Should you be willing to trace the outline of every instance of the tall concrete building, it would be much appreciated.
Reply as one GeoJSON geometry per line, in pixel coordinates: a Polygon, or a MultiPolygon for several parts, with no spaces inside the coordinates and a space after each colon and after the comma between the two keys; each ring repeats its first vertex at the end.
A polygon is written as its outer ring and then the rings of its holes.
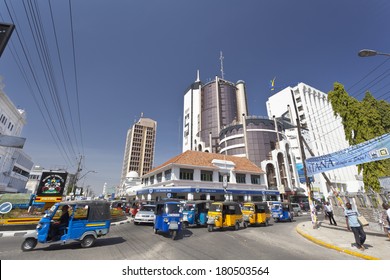
{"type": "Polygon", "coordinates": [[[219,152],[219,133],[224,127],[234,122],[241,123],[242,114],[248,115],[245,84],[242,80],[235,83],[217,77],[213,80],[203,85],[200,80],[198,71],[196,80],[186,91],[184,95],[183,128],[183,141],[182,152],[189,150],[211,152],[219,152]]]}
{"type": "MultiPolygon", "coordinates": [[[[326,93],[300,82],[296,87],[288,87],[275,94],[269,98],[266,104],[269,117],[276,117],[289,116],[291,122],[296,125],[298,117],[303,128],[302,134],[304,139],[315,156],[323,155],[338,151],[349,147],[349,143],[345,140],[344,129],[340,118],[335,115],[326,93]],[[293,97],[297,106],[298,116],[295,111],[293,97]]],[[[326,174],[331,181],[333,186],[341,192],[355,192],[363,189],[363,183],[361,180],[356,166],[351,166],[326,172],[326,174]]],[[[291,146],[290,149],[294,153],[297,163],[302,163],[301,152],[296,128],[285,129],[285,134],[291,146]]],[[[317,193],[322,192],[326,197],[330,190],[326,185],[325,178],[320,174],[314,176],[313,190],[317,193]]],[[[305,147],[305,155],[308,159],[311,155],[305,147]]]]}
{"type": "Polygon", "coordinates": [[[125,188],[125,182],[128,172],[134,171],[141,177],[152,169],[153,165],[156,134],[157,122],[153,120],[148,118],[143,118],[142,115],[138,122],[137,122],[128,130],[127,134],[124,157],[121,178],[121,182],[120,186],[125,188]]]}
{"type": "MultiPolygon", "coordinates": [[[[22,193],[26,192],[26,184],[28,180],[30,171],[33,166],[33,163],[30,156],[25,153],[22,149],[0,144],[0,193],[22,193]]],[[[20,137],[24,126],[26,123],[26,114],[24,110],[16,108],[12,102],[4,92],[3,90],[4,86],[0,79],[0,135],[15,137],[20,137]]]]}

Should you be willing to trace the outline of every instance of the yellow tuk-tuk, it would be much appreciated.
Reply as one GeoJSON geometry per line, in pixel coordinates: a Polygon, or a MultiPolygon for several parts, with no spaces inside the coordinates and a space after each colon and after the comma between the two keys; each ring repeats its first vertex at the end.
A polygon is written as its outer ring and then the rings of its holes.
{"type": "Polygon", "coordinates": [[[243,217],[242,212],[240,206],[237,202],[213,202],[210,206],[208,213],[208,217],[207,224],[209,233],[210,232],[217,228],[234,227],[235,231],[239,229],[241,225],[245,227],[246,226],[243,221],[243,217]]]}
{"type": "Polygon", "coordinates": [[[243,205],[242,209],[244,221],[247,225],[263,225],[268,226],[271,218],[271,215],[270,210],[267,203],[265,202],[245,202],[243,205]]]}

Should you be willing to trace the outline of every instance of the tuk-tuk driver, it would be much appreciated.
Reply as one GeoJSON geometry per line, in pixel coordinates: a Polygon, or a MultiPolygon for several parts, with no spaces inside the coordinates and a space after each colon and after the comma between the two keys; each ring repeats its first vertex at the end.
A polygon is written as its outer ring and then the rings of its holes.
{"type": "Polygon", "coordinates": [[[63,230],[68,226],[69,222],[69,214],[68,209],[69,211],[69,207],[68,205],[64,205],[62,208],[62,214],[59,220],[60,221],[55,222],[51,227],[51,237],[52,239],[59,235],[60,234],[60,230],[63,230]]]}

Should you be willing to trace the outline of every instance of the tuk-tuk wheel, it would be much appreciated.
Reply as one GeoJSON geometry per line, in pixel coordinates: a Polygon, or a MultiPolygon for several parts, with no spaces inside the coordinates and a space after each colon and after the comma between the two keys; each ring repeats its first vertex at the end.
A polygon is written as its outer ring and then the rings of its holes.
{"type": "Polygon", "coordinates": [[[22,243],[21,247],[22,251],[30,251],[34,249],[36,247],[37,243],[37,239],[33,238],[28,238],[22,243]]]}
{"type": "Polygon", "coordinates": [[[159,231],[155,228],[152,229],[154,229],[154,233],[157,234],[158,232],[159,231]]]}
{"type": "Polygon", "coordinates": [[[177,231],[173,230],[175,231],[171,231],[171,236],[172,240],[176,240],[175,239],[177,235],[177,231]]]}
{"type": "Polygon", "coordinates": [[[248,227],[248,223],[246,222],[244,222],[243,225],[244,228],[247,228],[248,227]]]}
{"type": "Polygon", "coordinates": [[[238,222],[237,224],[236,222],[235,226],[235,230],[239,230],[239,226],[240,227],[238,222]]]}
{"type": "Polygon", "coordinates": [[[84,248],[88,248],[92,246],[95,242],[95,237],[92,235],[88,235],[84,237],[81,241],[81,247],[84,248]]]}
{"type": "Polygon", "coordinates": [[[208,231],[211,232],[213,231],[213,225],[208,225],[208,231]]]}

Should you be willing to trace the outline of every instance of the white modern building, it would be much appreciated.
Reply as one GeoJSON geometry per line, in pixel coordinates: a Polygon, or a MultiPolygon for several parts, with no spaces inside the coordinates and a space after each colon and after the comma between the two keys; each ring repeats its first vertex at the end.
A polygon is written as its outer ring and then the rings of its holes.
{"type": "MultiPolygon", "coordinates": [[[[24,153],[22,149],[8,146],[0,146],[0,193],[21,193],[26,192],[25,188],[33,163],[30,157],[24,153]]],[[[26,114],[24,110],[16,108],[12,102],[4,92],[3,89],[4,87],[0,79],[0,135],[20,137],[24,126],[26,123],[26,114]]]]}
{"type": "MultiPolygon", "coordinates": [[[[278,118],[287,116],[293,124],[297,125],[297,118],[299,118],[302,128],[302,135],[311,151],[306,147],[304,148],[306,158],[312,157],[311,152],[316,156],[323,155],[347,148],[349,144],[345,139],[344,129],[340,118],[335,116],[331,105],[328,101],[327,94],[304,83],[300,83],[294,87],[288,87],[280,91],[269,98],[266,104],[269,118],[274,116],[278,118]],[[294,105],[294,99],[297,108],[298,116],[297,116],[294,105]]],[[[359,190],[363,190],[363,183],[358,173],[356,165],[325,172],[335,189],[342,192],[355,192],[359,190]]],[[[301,152],[296,128],[290,128],[285,131],[288,140],[297,163],[302,163],[301,152]]],[[[313,189],[315,193],[322,193],[326,198],[330,191],[323,176],[320,174],[314,175],[313,189]]]]}

